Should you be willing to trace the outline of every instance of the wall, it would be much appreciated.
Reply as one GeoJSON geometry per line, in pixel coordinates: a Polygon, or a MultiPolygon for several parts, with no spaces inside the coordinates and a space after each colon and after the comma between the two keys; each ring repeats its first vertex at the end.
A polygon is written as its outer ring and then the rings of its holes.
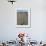
{"type": "Polygon", "coordinates": [[[24,0],[26,1],[22,0],[24,1],[20,0],[20,1],[17,0],[16,4],[15,2],[13,6],[10,2],[7,2],[7,0],[0,0],[0,40],[12,40],[10,39],[14,40],[15,40],[15,39],[17,36],[18,32],[22,32],[20,31],[25,32],[31,35],[31,38],[34,40],[40,41],[41,40],[46,40],[45,34],[46,36],[46,30],[45,32],[46,29],[46,25],[45,27],[46,24],[46,20],[45,22],[46,18],[45,14],[46,16],[45,11],[43,7],[44,6],[43,1],[39,0],[24,0]],[[16,20],[15,22],[16,18],[15,19],[16,15],[16,11],[15,11],[17,7],[23,8],[26,7],[24,8],[28,7],[26,8],[31,8],[31,28],[16,28],[16,20]]]}

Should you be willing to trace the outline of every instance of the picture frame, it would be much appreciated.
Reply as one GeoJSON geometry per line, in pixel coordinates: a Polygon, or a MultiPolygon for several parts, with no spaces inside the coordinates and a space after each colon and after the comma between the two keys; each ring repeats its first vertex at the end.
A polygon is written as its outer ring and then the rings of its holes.
{"type": "Polygon", "coordinates": [[[16,27],[20,28],[21,27],[22,28],[27,27],[31,27],[31,9],[29,8],[16,8],[16,27]]]}

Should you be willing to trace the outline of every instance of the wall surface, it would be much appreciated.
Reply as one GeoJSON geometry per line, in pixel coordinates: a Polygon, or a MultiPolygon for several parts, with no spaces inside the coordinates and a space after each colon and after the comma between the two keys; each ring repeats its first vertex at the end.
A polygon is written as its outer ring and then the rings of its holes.
{"type": "Polygon", "coordinates": [[[18,33],[21,32],[25,32],[31,35],[31,39],[39,41],[44,40],[46,40],[46,16],[45,3],[44,4],[45,0],[44,1],[42,0],[17,0],[17,2],[12,5],[11,3],[6,0],[0,0],[0,40],[15,40],[17,36],[18,33]],[[16,28],[16,8],[31,8],[31,28],[16,28]]]}

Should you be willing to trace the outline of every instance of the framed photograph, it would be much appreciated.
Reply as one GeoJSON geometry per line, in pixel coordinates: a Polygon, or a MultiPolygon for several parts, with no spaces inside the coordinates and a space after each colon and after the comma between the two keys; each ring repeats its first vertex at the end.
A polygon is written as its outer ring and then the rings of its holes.
{"type": "Polygon", "coordinates": [[[16,27],[30,27],[31,25],[31,20],[30,22],[31,14],[31,9],[29,8],[16,8],[16,27]]]}

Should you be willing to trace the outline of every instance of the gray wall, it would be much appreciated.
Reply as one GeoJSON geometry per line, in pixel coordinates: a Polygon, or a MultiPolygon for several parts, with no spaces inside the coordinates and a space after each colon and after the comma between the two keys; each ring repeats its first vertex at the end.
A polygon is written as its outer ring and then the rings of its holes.
{"type": "Polygon", "coordinates": [[[25,32],[30,34],[32,39],[39,41],[42,40],[46,40],[46,16],[45,12],[46,12],[45,8],[43,6],[46,4],[42,4],[45,2],[42,0],[24,0],[26,1],[22,0],[19,1],[17,0],[16,4],[15,2],[13,6],[11,3],[7,2],[7,0],[0,0],[0,40],[12,40],[10,39],[14,40],[15,40],[15,39],[17,36],[18,32],[22,32],[20,31],[25,32]],[[25,8],[23,7],[27,8],[31,8],[31,28],[16,28],[16,20],[15,22],[16,18],[16,11],[15,11],[17,7],[21,8],[25,8]],[[25,4],[25,2],[26,2],[26,3],[25,4]]]}

